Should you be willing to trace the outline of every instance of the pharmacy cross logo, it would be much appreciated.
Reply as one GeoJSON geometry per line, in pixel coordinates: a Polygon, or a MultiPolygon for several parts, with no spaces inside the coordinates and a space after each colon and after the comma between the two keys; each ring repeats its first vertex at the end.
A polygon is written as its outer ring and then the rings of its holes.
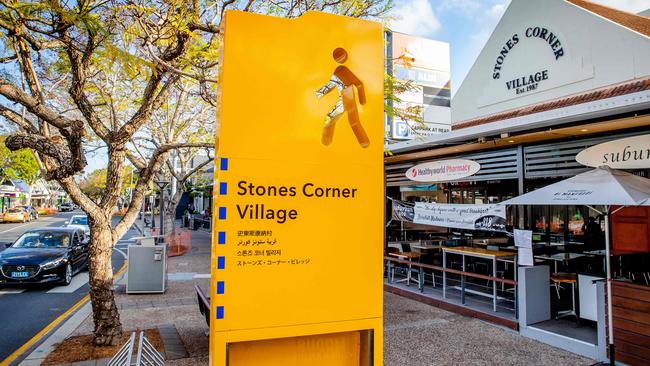
{"type": "Polygon", "coordinates": [[[360,121],[359,114],[358,104],[363,105],[367,102],[363,84],[359,79],[349,68],[344,65],[348,57],[347,52],[342,48],[336,48],[332,55],[335,61],[340,64],[335,70],[328,84],[317,91],[317,97],[322,99],[327,95],[340,89],[339,98],[336,104],[326,116],[321,142],[326,146],[332,144],[336,124],[341,117],[346,114],[352,130],[361,147],[365,148],[369,145],[370,141],[360,121]]]}

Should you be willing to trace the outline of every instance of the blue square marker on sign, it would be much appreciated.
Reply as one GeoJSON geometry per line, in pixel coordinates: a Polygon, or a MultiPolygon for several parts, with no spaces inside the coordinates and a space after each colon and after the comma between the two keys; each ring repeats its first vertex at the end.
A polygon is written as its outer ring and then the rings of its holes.
{"type": "Polygon", "coordinates": [[[223,256],[219,256],[217,259],[217,269],[224,269],[225,267],[225,257],[223,256]]]}
{"type": "Polygon", "coordinates": [[[221,158],[220,161],[220,170],[223,171],[227,171],[228,169],[228,158],[221,158]]]}
{"type": "Polygon", "coordinates": [[[222,195],[226,195],[227,193],[227,183],[225,182],[220,182],[219,187],[219,194],[222,195]]]}
{"type": "Polygon", "coordinates": [[[218,244],[225,244],[226,242],[226,232],[218,232],[218,244]]]}
{"type": "Polygon", "coordinates": [[[225,290],[225,283],[222,281],[218,281],[217,283],[217,287],[216,294],[224,294],[225,290]]]}
{"type": "Polygon", "coordinates": [[[222,306],[217,306],[216,309],[216,319],[223,319],[224,317],[224,307],[222,306]]]}
{"type": "Polygon", "coordinates": [[[226,207],[219,207],[219,212],[218,216],[219,220],[225,220],[226,218],[226,207]]]}

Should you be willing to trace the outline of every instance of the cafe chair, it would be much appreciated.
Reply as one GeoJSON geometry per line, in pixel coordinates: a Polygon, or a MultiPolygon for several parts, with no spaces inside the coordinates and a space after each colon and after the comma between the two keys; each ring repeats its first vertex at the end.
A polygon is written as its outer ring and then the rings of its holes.
{"type": "Polygon", "coordinates": [[[551,275],[551,280],[552,284],[555,288],[558,299],[561,299],[560,293],[560,289],[563,289],[562,284],[565,283],[570,284],[571,288],[571,294],[572,306],[570,310],[566,310],[558,311],[556,318],[557,319],[568,316],[577,316],[576,311],[576,306],[575,289],[577,282],[577,275],[573,273],[555,273],[551,275]]]}
{"type": "Polygon", "coordinates": [[[649,264],[647,260],[647,257],[640,254],[632,254],[625,258],[623,263],[628,276],[627,277],[636,283],[636,275],[640,275],[643,279],[644,282],[648,287],[650,279],[649,264]]]}
{"type": "MultiPolygon", "coordinates": [[[[389,283],[393,283],[394,282],[394,278],[396,267],[397,269],[398,264],[393,264],[389,261],[387,261],[387,267],[386,269],[389,282],[389,283]]],[[[394,247],[387,247],[386,250],[386,256],[390,257],[392,253],[393,254],[399,253],[400,251],[398,248],[394,247]]]]}
{"type": "MultiPolygon", "coordinates": [[[[406,265],[401,263],[392,265],[391,276],[391,283],[406,282],[407,286],[410,286],[411,281],[417,283],[420,290],[423,291],[423,284],[421,267],[417,266],[415,268],[410,264],[406,265]],[[394,276],[395,270],[399,266],[400,271],[406,271],[406,278],[395,281],[394,276]],[[413,278],[412,273],[417,272],[417,278],[413,278]]],[[[409,251],[395,251],[394,247],[387,248],[387,255],[392,256],[398,259],[404,260],[412,262],[416,259],[419,264],[420,254],[415,252],[410,251],[410,247],[408,243],[402,243],[402,249],[408,249],[409,251]]]]}

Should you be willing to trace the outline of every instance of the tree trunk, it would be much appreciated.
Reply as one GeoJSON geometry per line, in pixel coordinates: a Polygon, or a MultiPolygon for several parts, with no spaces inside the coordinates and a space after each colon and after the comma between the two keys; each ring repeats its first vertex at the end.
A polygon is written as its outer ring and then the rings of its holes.
{"type": "Polygon", "coordinates": [[[175,238],[176,231],[175,222],[175,214],[182,195],[183,194],[182,183],[179,183],[176,190],[170,200],[166,202],[166,205],[164,214],[165,234],[168,235],[172,235],[172,238],[175,238]]]}
{"type": "MultiPolygon", "coordinates": [[[[165,235],[169,237],[174,241],[176,232],[175,221],[175,205],[172,206],[172,201],[168,201],[169,206],[165,208],[165,210],[163,214],[164,230],[165,235]]],[[[169,244],[174,244],[173,242],[169,244]]]]}
{"type": "Polygon", "coordinates": [[[106,213],[104,218],[95,221],[90,216],[91,241],[89,249],[89,284],[91,288],[90,295],[93,309],[94,333],[94,344],[99,345],[116,345],[121,341],[122,329],[118,310],[116,306],[113,290],[112,248],[113,242],[111,231],[111,213],[106,213]]]}

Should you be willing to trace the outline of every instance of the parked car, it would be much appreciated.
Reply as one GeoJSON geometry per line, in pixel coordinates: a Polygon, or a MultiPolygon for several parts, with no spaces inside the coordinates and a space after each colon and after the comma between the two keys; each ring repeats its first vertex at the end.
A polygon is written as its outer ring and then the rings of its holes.
{"type": "Polygon", "coordinates": [[[68,227],[73,227],[78,228],[83,230],[85,235],[89,237],[90,236],[90,232],[87,215],[73,215],[70,219],[70,220],[65,222],[67,228],[68,227]]]}
{"type": "Polygon", "coordinates": [[[20,222],[24,223],[31,220],[30,215],[27,211],[21,208],[17,207],[15,208],[11,208],[4,212],[3,217],[3,222],[20,222]]]}
{"type": "Polygon", "coordinates": [[[5,250],[0,253],[0,286],[20,284],[31,284],[58,283],[66,285],[70,284],[74,275],[88,266],[88,240],[80,228],[56,227],[54,228],[42,228],[27,231],[5,250]]]}
{"type": "Polygon", "coordinates": [[[74,210],[74,206],[72,203],[68,202],[64,202],[63,204],[62,202],[59,208],[59,211],[64,212],[70,211],[74,210]]]}
{"type": "Polygon", "coordinates": [[[37,211],[34,207],[30,206],[18,206],[21,208],[27,211],[30,215],[30,221],[38,219],[39,215],[37,211]]]}

